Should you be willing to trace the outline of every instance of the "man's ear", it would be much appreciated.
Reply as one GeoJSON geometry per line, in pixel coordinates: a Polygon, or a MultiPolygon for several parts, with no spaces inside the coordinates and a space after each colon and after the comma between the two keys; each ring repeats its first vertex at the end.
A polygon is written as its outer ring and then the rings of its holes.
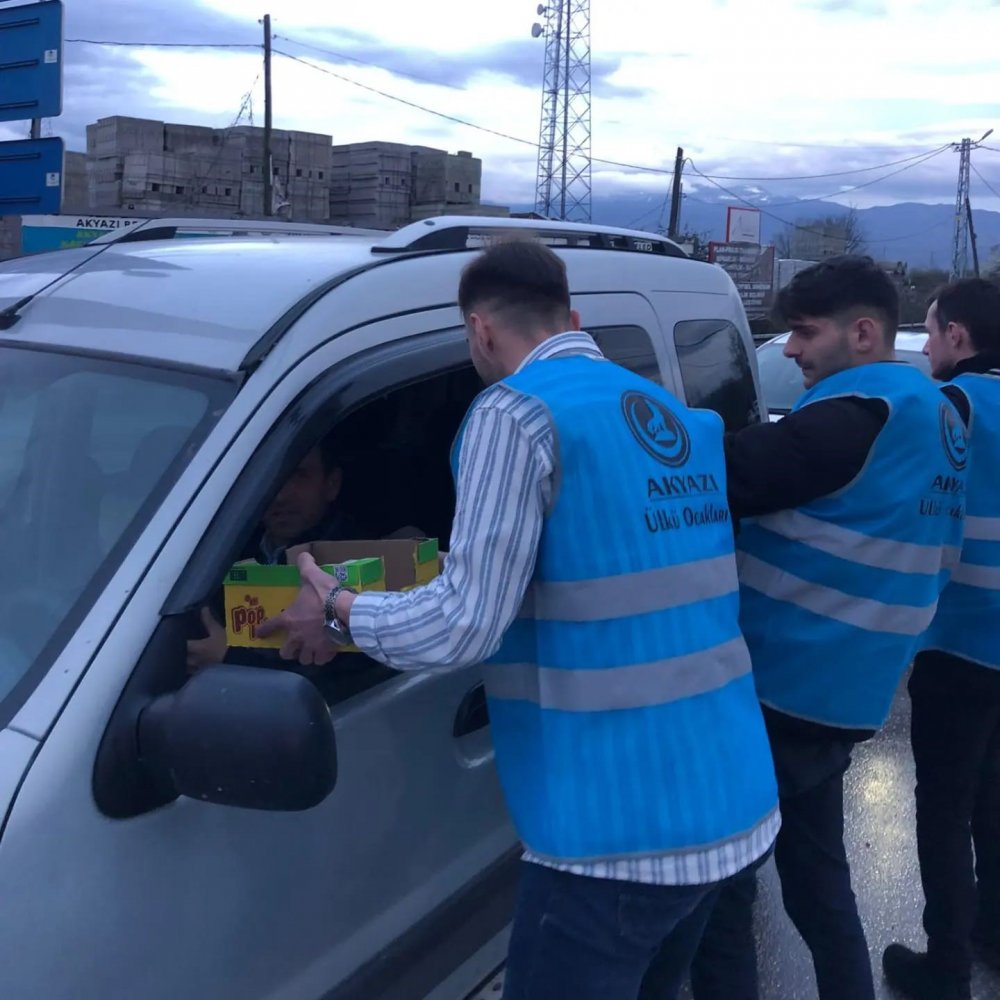
{"type": "Polygon", "coordinates": [[[880,325],[873,319],[869,317],[860,317],[854,324],[850,334],[855,350],[860,354],[868,355],[881,349],[884,344],[884,334],[880,325]]]}
{"type": "Polygon", "coordinates": [[[575,332],[580,331],[582,327],[580,314],[577,310],[571,309],[569,313],[569,330],[575,332]]]}
{"type": "Polygon", "coordinates": [[[960,351],[973,350],[971,336],[967,328],[964,324],[952,321],[945,328],[944,335],[946,342],[954,349],[960,351]]]}
{"type": "Polygon", "coordinates": [[[488,317],[480,313],[470,313],[469,320],[470,336],[474,339],[481,350],[487,352],[491,352],[494,344],[494,333],[488,317]]]}

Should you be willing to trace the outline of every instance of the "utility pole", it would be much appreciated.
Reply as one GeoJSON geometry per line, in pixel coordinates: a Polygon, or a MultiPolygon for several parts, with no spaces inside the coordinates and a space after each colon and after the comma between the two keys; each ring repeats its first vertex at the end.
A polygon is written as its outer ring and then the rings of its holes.
{"type": "Polygon", "coordinates": [[[675,241],[678,239],[678,235],[681,201],[681,184],[684,161],[684,150],[679,146],[677,149],[673,177],[668,232],[668,238],[675,241]]]}
{"type": "Polygon", "coordinates": [[[958,150],[960,154],[959,173],[954,222],[953,252],[950,279],[955,280],[964,276],[968,270],[968,258],[969,238],[971,227],[971,209],[969,205],[971,154],[972,149],[976,148],[994,131],[990,129],[978,140],[974,142],[969,138],[962,139],[960,143],[952,144],[952,148],[958,150]]]}
{"type": "Polygon", "coordinates": [[[973,256],[974,274],[977,279],[980,275],[980,270],[978,253],[976,236],[973,222],[971,204],[967,195],[965,202],[967,221],[973,256]]]}
{"type": "Polygon", "coordinates": [[[964,277],[968,267],[968,223],[965,207],[969,195],[971,151],[971,139],[965,137],[958,146],[960,157],[958,186],[956,200],[951,273],[950,278],[954,280],[964,277]]]}
{"type": "Polygon", "coordinates": [[[265,103],[264,118],[263,152],[264,198],[263,213],[266,218],[272,216],[273,194],[273,170],[271,145],[272,123],[271,60],[271,23],[269,14],[265,14],[263,18],[264,42],[264,99],[265,103]]]}

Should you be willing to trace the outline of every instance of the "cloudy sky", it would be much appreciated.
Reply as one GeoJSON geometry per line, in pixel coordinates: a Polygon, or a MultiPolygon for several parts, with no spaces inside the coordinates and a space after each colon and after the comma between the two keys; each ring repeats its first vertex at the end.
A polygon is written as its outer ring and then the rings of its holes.
{"type": "MultiPolygon", "coordinates": [[[[1000,209],[1000,165],[1000,0],[592,0],[593,156],[668,171],[681,144],[697,169],[708,175],[769,180],[716,182],[777,204],[790,198],[827,196],[860,207],[906,200],[947,203],[954,195],[958,156],[942,145],[996,126],[998,130],[974,156],[973,199],[977,207],[1000,209]],[[901,162],[880,169],[807,180],[787,179],[901,162]]],[[[275,126],[329,133],[338,142],[381,139],[471,150],[484,160],[484,199],[502,203],[533,201],[544,42],[530,38],[537,0],[367,0],[283,0],[271,8],[275,50],[299,56],[328,73],[275,54],[273,81],[275,126]],[[380,96],[356,83],[526,141],[497,137],[380,96]]],[[[260,50],[114,47],[66,41],[64,115],[46,125],[46,133],[64,136],[70,149],[83,149],[85,123],[116,113],[225,127],[232,123],[248,91],[255,124],[263,120],[260,50]]],[[[66,40],[259,44],[264,0],[67,0],[66,40]]],[[[666,190],[666,174],[594,164],[594,195],[666,190]]],[[[720,193],[688,167],[684,190],[693,197],[720,193]]],[[[21,132],[0,125],[0,137],[13,138],[21,132]]]]}

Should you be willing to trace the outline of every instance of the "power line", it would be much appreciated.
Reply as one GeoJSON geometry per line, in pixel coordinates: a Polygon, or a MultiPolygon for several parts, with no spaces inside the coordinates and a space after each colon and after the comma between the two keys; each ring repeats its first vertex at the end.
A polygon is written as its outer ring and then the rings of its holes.
{"type": "Polygon", "coordinates": [[[279,34],[275,34],[273,39],[285,41],[330,57],[385,71],[394,75],[435,86],[458,90],[464,89],[453,84],[435,80],[398,69],[385,67],[377,63],[301,41],[291,37],[279,34]]]}
{"type": "Polygon", "coordinates": [[[949,146],[944,147],[923,155],[921,159],[911,162],[900,168],[868,181],[820,196],[770,204],[769,207],[774,208],[788,207],[803,204],[807,204],[851,193],[858,190],[872,186],[892,177],[914,168],[934,158],[947,150],[949,146]]]}
{"type": "MultiPolygon", "coordinates": [[[[441,119],[535,149],[540,148],[537,142],[507,133],[419,104],[348,77],[289,52],[274,48],[275,53],[361,89],[441,119]]],[[[821,179],[870,172],[901,164],[917,165],[951,147],[949,143],[935,149],[873,166],[809,175],[766,176],[746,176],[706,174],[697,169],[691,159],[687,161],[698,176],[714,184],[732,197],[752,207],[759,206],[719,185],[716,181],[779,182],[821,179]]],[[[205,49],[262,49],[261,43],[163,42],[147,41],[103,40],[75,38],[66,42],[106,46],[156,48],[205,49]]],[[[282,35],[275,37],[325,54],[439,86],[452,86],[387,68],[374,63],[329,50],[282,35]]],[[[656,167],[599,157],[590,157],[594,163],[667,177],[673,177],[673,170],[665,167],[656,167]]],[[[849,189],[814,198],[782,203],[776,207],[782,207],[822,200],[878,183],[901,171],[897,171],[849,189]]],[[[984,146],[980,148],[998,151],[992,147],[984,146]]],[[[775,145],[808,145],[771,143],[775,145]]]]}
{"type": "MultiPolygon", "coordinates": [[[[536,141],[516,136],[439,111],[363,83],[298,56],[276,48],[273,52],[320,72],[362,89],[403,105],[463,126],[536,149],[540,147],[536,141]]],[[[659,168],[596,157],[590,157],[593,162],[672,177],[673,171],[667,168],[659,168]]]]}
{"type": "Polygon", "coordinates": [[[947,143],[930,151],[926,150],[908,157],[877,165],[849,170],[810,175],[766,176],[739,176],[714,174],[710,175],[702,175],[717,180],[753,182],[757,181],[764,182],[806,180],[823,179],[869,172],[919,160],[924,157],[928,158],[950,148],[951,144],[947,143]]]}
{"type": "Polygon", "coordinates": [[[708,175],[703,174],[697,167],[692,160],[688,158],[687,163],[695,174],[704,179],[735,200],[758,210],[762,214],[796,230],[823,237],[829,235],[821,231],[809,228],[787,220],[741,196],[723,185],[708,175]]]}
{"type": "MultiPolygon", "coordinates": [[[[439,111],[360,82],[330,69],[282,50],[274,49],[275,53],[347,83],[422,112],[510,141],[537,149],[539,143],[494,129],[439,111]]],[[[948,149],[950,144],[946,144],[941,147],[876,166],[822,174],[763,178],[734,178],[775,181],[818,179],[867,172],[899,164],[917,165],[948,149]]],[[[593,156],[591,162],[672,177],[673,171],[667,168],[660,168],[593,156]]],[[[873,181],[858,185],[853,190],[873,184],[902,171],[896,171],[873,181]]],[[[706,174],[696,171],[700,176],[713,181],[717,179],[735,179],[706,174]]],[[[839,191],[822,197],[832,197],[846,192],[839,191]]],[[[797,202],[789,202],[784,204],[793,205],[797,202]]],[[[806,201],[822,200],[818,198],[806,201]]]]}
{"type": "Polygon", "coordinates": [[[353,79],[303,58],[279,49],[273,49],[274,53],[369,92],[412,108],[464,126],[469,127],[514,142],[534,148],[538,146],[536,142],[473,123],[464,119],[428,108],[415,102],[394,95],[380,89],[353,79]]]}
{"type": "Polygon", "coordinates": [[[990,184],[970,161],[970,167],[979,179],[996,198],[1000,199],[1000,194],[990,184]]]}
{"type": "Polygon", "coordinates": [[[198,43],[147,41],[101,40],[78,38],[69,38],[64,40],[69,43],[114,47],[165,48],[204,49],[261,49],[262,45],[258,43],[198,43]]]}

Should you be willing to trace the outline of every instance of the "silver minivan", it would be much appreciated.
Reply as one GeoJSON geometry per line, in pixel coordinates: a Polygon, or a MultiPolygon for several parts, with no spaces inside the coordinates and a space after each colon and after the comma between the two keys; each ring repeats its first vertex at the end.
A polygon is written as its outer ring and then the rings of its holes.
{"type": "Polygon", "coordinates": [[[731,430],[762,419],[755,358],[740,298],[722,269],[690,260],[662,237],[602,227],[495,219],[439,218],[389,234],[233,235],[185,239],[128,238],[0,263],[0,712],[0,992],[6,1000],[178,1000],[462,998],[503,962],[519,852],[495,773],[480,668],[405,675],[358,656],[313,675],[231,662],[188,675],[184,648],[277,488],[308,449],[333,431],[345,444],[343,504],[379,538],[410,526],[447,544],[454,504],[448,461],[450,441],[479,386],[469,362],[456,293],[461,267],[489,240],[514,234],[544,240],[566,261],[575,306],[606,354],[696,405],[716,408],[731,430]]]}

